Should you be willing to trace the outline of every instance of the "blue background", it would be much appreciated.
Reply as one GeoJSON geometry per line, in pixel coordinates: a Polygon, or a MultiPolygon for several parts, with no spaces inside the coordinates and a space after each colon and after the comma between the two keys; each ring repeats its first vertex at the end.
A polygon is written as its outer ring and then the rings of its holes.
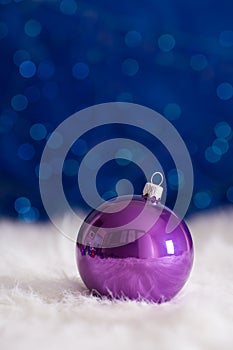
{"type": "MultiPolygon", "coordinates": [[[[65,119],[78,110],[99,103],[114,101],[125,101],[145,105],[164,115],[177,129],[183,138],[192,157],[195,179],[194,194],[188,213],[233,203],[233,163],[232,159],[233,95],[233,5],[232,1],[203,1],[165,0],[124,1],[90,0],[84,1],[64,0],[38,1],[0,0],[0,170],[0,212],[2,216],[8,216],[29,222],[47,218],[40,197],[38,181],[38,168],[42,152],[49,134],[65,119]]],[[[163,146],[142,131],[131,128],[118,129],[112,126],[99,128],[85,135],[73,145],[65,161],[63,178],[65,191],[71,205],[87,209],[77,186],[78,166],[89,149],[99,142],[112,137],[131,137],[149,148],[161,162],[169,184],[167,205],[173,206],[177,191],[177,174],[170,156],[163,146]]],[[[140,193],[145,180],[143,172],[131,162],[121,162],[113,160],[100,169],[97,185],[100,193],[105,199],[114,194],[116,182],[123,177],[133,181],[136,193],[140,193]]]]}

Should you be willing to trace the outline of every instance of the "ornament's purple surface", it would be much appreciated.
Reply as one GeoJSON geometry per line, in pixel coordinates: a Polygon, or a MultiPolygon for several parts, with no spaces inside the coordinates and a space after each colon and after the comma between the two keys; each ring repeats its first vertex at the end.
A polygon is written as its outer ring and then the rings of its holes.
{"type": "Polygon", "coordinates": [[[92,212],[85,220],[79,232],[77,243],[77,261],[80,274],[84,282],[89,289],[99,294],[117,298],[142,299],[159,303],[173,298],[181,289],[188,279],[193,263],[193,242],[188,227],[171,210],[157,202],[142,196],[124,196],[110,200],[92,212]],[[171,216],[176,227],[168,233],[167,223],[171,216]]]}

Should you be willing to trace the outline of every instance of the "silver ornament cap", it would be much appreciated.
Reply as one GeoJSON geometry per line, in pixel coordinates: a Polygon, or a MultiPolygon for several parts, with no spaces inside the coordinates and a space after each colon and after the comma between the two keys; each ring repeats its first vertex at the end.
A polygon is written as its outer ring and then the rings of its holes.
{"type": "Polygon", "coordinates": [[[162,173],[158,172],[154,172],[151,177],[151,181],[146,183],[143,190],[143,196],[146,196],[150,198],[155,198],[156,200],[160,200],[162,196],[163,191],[163,187],[161,185],[163,182],[163,177],[162,173]],[[159,175],[161,178],[161,180],[159,184],[157,184],[153,183],[153,179],[155,175],[159,175]]]}

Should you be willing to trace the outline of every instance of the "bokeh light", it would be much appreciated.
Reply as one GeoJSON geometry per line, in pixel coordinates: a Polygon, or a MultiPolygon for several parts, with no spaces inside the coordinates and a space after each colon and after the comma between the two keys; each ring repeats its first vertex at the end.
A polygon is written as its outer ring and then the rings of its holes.
{"type": "Polygon", "coordinates": [[[89,73],[89,68],[87,64],[82,62],[79,62],[74,65],[72,69],[72,73],[75,78],[79,80],[83,80],[88,77],[89,73]]]}
{"type": "Polygon", "coordinates": [[[166,105],[163,112],[167,119],[172,121],[173,120],[179,119],[181,114],[181,110],[180,106],[176,103],[170,103],[166,105]]]}
{"type": "Polygon", "coordinates": [[[226,82],[219,84],[216,90],[217,95],[220,99],[224,100],[228,100],[232,98],[233,94],[233,88],[231,84],[227,82],[226,82]]]}
{"type": "Polygon", "coordinates": [[[219,122],[215,125],[214,129],[215,133],[218,138],[227,138],[231,135],[232,131],[232,129],[230,125],[226,122],[219,122]]]}
{"type": "Polygon", "coordinates": [[[28,101],[26,97],[27,96],[25,96],[21,94],[16,94],[18,95],[13,96],[11,100],[11,104],[12,108],[16,111],[22,111],[26,109],[28,105],[28,101]]]}
{"type": "Polygon", "coordinates": [[[190,64],[193,69],[193,70],[200,71],[204,70],[207,67],[208,63],[206,57],[202,54],[196,54],[191,57],[190,64]]]}
{"type": "Polygon", "coordinates": [[[118,165],[125,166],[129,164],[132,160],[133,156],[132,152],[129,149],[123,148],[117,151],[115,155],[115,159],[118,165]]]}
{"type": "Polygon", "coordinates": [[[164,34],[160,36],[158,40],[158,45],[161,50],[165,52],[169,52],[170,51],[174,48],[176,43],[174,37],[170,34],[164,34]]]}
{"type": "Polygon", "coordinates": [[[220,33],[219,40],[222,46],[227,47],[232,47],[233,45],[233,31],[231,30],[225,30],[220,33]]]}
{"type": "Polygon", "coordinates": [[[129,58],[125,60],[124,60],[122,64],[122,71],[125,75],[132,76],[136,75],[139,69],[139,65],[137,61],[134,59],[129,58]]]}
{"type": "Polygon", "coordinates": [[[31,208],[31,204],[30,200],[26,197],[20,197],[16,199],[14,205],[15,210],[20,214],[24,214],[28,212],[29,212],[30,208],[31,208]]]}
{"type": "Polygon", "coordinates": [[[31,61],[25,61],[21,63],[19,67],[19,71],[21,75],[25,78],[30,78],[35,75],[36,71],[36,65],[31,61]]]}
{"type": "Polygon", "coordinates": [[[40,216],[39,210],[37,208],[33,207],[32,207],[25,213],[19,213],[18,218],[21,221],[28,223],[34,222],[38,220],[40,216]]]}
{"type": "Polygon", "coordinates": [[[46,136],[47,135],[47,131],[46,127],[42,124],[41,123],[37,123],[33,125],[32,125],[30,129],[30,135],[32,138],[33,139],[39,141],[39,140],[43,140],[46,136]]]}
{"type": "Polygon", "coordinates": [[[205,151],[205,157],[207,161],[211,163],[215,163],[219,161],[221,158],[221,153],[218,147],[212,146],[208,147],[207,148],[205,151]]]}
{"type": "Polygon", "coordinates": [[[35,149],[34,148],[31,144],[26,143],[21,145],[20,145],[18,149],[18,156],[23,160],[30,160],[34,157],[35,153],[35,149]]]}
{"type": "Polygon", "coordinates": [[[72,0],[62,0],[60,4],[60,10],[63,14],[68,15],[74,15],[76,13],[77,9],[77,5],[76,1],[72,0]]]}
{"type": "Polygon", "coordinates": [[[132,30],[134,31],[130,31],[126,33],[125,38],[125,44],[129,47],[133,48],[139,46],[141,44],[142,38],[141,34],[139,32],[132,30]]]}
{"type": "Polygon", "coordinates": [[[38,36],[41,32],[42,28],[40,22],[34,19],[30,19],[25,23],[24,30],[25,32],[28,36],[33,38],[38,36]]]}
{"type": "Polygon", "coordinates": [[[201,192],[196,193],[193,198],[195,206],[199,209],[204,209],[208,207],[210,204],[212,199],[211,194],[205,191],[201,191],[201,192]]]}
{"type": "Polygon", "coordinates": [[[21,63],[25,61],[29,61],[31,58],[31,56],[28,51],[21,49],[16,51],[15,52],[13,58],[14,63],[18,66],[20,66],[21,63]]]}
{"type": "Polygon", "coordinates": [[[82,156],[86,154],[88,150],[88,147],[86,141],[82,139],[78,139],[72,146],[71,148],[71,152],[75,155],[80,156],[82,156]]]}
{"type": "Polygon", "coordinates": [[[215,153],[219,153],[219,155],[225,154],[228,150],[229,149],[229,145],[227,141],[225,139],[221,138],[216,138],[218,139],[214,140],[213,144],[213,148],[215,153]]]}
{"type": "Polygon", "coordinates": [[[167,176],[169,187],[173,190],[177,191],[180,186],[181,189],[184,185],[184,176],[182,172],[178,169],[174,169],[176,168],[172,169],[168,172],[167,176]]]}

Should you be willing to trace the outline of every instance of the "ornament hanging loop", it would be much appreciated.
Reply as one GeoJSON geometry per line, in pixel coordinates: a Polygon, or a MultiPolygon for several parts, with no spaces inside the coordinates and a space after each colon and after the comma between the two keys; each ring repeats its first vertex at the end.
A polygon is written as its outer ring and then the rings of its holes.
{"type": "Polygon", "coordinates": [[[164,180],[163,174],[160,172],[154,172],[151,177],[151,178],[150,182],[155,185],[160,186],[161,186],[164,180]],[[157,184],[156,185],[153,181],[153,178],[157,175],[159,175],[161,179],[161,181],[157,184]]]}
{"type": "Polygon", "coordinates": [[[157,201],[159,201],[161,199],[163,191],[163,187],[161,185],[163,182],[164,178],[162,173],[160,172],[154,172],[151,177],[151,180],[145,184],[143,191],[143,196],[153,199],[154,199],[157,201]],[[153,183],[153,179],[155,175],[159,175],[161,179],[159,184],[157,184],[153,183]]]}

